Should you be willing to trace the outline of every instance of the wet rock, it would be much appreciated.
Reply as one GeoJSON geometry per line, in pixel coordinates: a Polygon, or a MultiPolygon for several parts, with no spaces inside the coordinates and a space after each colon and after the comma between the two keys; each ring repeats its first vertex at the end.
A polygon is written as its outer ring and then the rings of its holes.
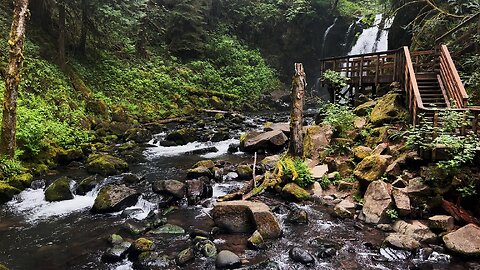
{"type": "Polygon", "coordinates": [[[310,193],[296,184],[294,183],[287,183],[282,189],[282,196],[286,198],[287,199],[300,201],[307,200],[310,198],[310,193]]]}
{"type": "Polygon", "coordinates": [[[406,216],[410,214],[411,212],[410,200],[407,193],[404,190],[396,188],[393,188],[392,193],[392,194],[399,216],[406,216]]]}
{"type": "Polygon", "coordinates": [[[256,230],[266,239],[271,239],[280,237],[282,232],[280,224],[267,205],[261,202],[239,201],[230,201],[228,202],[220,202],[213,208],[212,215],[216,225],[221,228],[234,233],[251,233],[256,230]]]}
{"type": "Polygon", "coordinates": [[[444,231],[450,231],[454,229],[454,219],[452,216],[442,215],[435,215],[437,216],[430,217],[428,220],[428,226],[430,229],[444,231]]]}
{"type": "Polygon", "coordinates": [[[400,250],[389,247],[385,247],[380,249],[380,251],[381,257],[377,258],[373,258],[375,259],[373,260],[386,262],[403,261],[409,259],[414,254],[410,251],[406,250],[400,250]]]}
{"type": "Polygon", "coordinates": [[[191,238],[196,238],[194,237],[200,236],[205,238],[209,238],[210,237],[210,233],[206,231],[198,229],[194,229],[189,233],[191,234],[189,234],[191,238]]]}
{"type": "Polygon", "coordinates": [[[198,179],[194,179],[196,180],[188,180],[184,183],[186,183],[186,196],[190,205],[194,205],[198,203],[201,199],[210,198],[213,194],[213,188],[209,182],[198,179]]]}
{"type": "Polygon", "coordinates": [[[317,203],[321,202],[322,194],[323,194],[323,190],[320,184],[321,183],[315,182],[306,190],[310,193],[310,197],[312,200],[313,201],[317,203]]]}
{"type": "Polygon", "coordinates": [[[180,199],[184,197],[186,193],[186,185],[183,183],[179,181],[175,180],[159,180],[161,181],[157,181],[152,184],[152,190],[156,193],[168,195],[171,195],[178,199],[180,199]]]}
{"type": "Polygon", "coordinates": [[[109,263],[115,263],[121,261],[126,258],[126,256],[130,247],[131,247],[131,243],[121,240],[123,241],[119,243],[115,243],[113,247],[109,248],[103,253],[101,258],[102,262],[109,263]]]}
{"type": "Polygon", "coordinates": [[[349,199],[344,199],[338,204],[334,207],[334,211],[337,216],[341,218],[353,218],[355,213],[355,204],[349,199]]]}
{"type": "Polygon", "coordinates": [[[308,215],[307,211],[303,209],[296,206],[289,212],[289,213],[286,219],[287,222],[295,224],[304,224],[308,223],[308,215]]]}
{"type": "Polygon", "coordinates": [[[310,126],[306,128],[304,140],[304,154],[306,158],[309,158],[314,160],[318,160],[322,154],[325,149],[325,147],[329,145],[331,141],[333,132],[331,126],[310,126]]]}
{"type": "Polygon", "coordinates": [[[371,148],[364,146],[358,146],[354,148],[353,149],[353,153],[355,158],[359,160],[362,160],[371,155],[373,150],[371,148]]]}
{"type": "Polygon", "coordinates": [[[108,239],[108,242],[113,245],[117,245],[123,243],[124,241],[124,240],[120,235],[116,234],[112,234],[108,239]]]}
{"type": "Polygon", "coordinates": [[[263,236],[256,230],[247,241],[249,246],[255,249],[259,249],[263,248],[265,244],[264,241],[263,236]]]}
{"type": "Polygon", "coordinates": [[[364,196],[364,206],[362,210],[362,215],[359,217],[368,223],[384,223],[388,221],[388,217],[386,211],[391,208],[392,204],[391,191],[391,186],[383,181],[373,181],[368,187],[366,192],[364,196]]]}
{"type": "Polygon", "coordinates": [[[215,147],[203,147],[205,148],[201,148],[190,151],[183,153],[186,155],[203,155],[209,153],[218,152],[219,150],[215,147]]]}
{"type": "Polygon", "coordinates": [[[93,154],[88,157],[86,166],[89,173],[95,174],[99,174],[103,176],[108,176],[118,174],[124,172],[128,170],[128,164],[123,160],[119,158],[104,154],[93,154]]]}
{"type": "Polygon", "coordinates": [[[143,234],[147,229],[148,228],[140,224],[131,222],[127,222],[123,224],[122,225],[120,231],[124,234],[131,236],[137,236],[143,234]]]}
{"type": "Polygon", "coordinates": [[[135,240],[132,245],[132,251],[139,254],[143,252],[153,251],[155,249],[155,245],[154,242],[148,239],[144,238],[140,238],[136,240],[135,240]]]}
{"type": "Polygon", "coordinates": [[[324,177],[328,172],[328,165],[318,165],[320,166],[316,166],[311,170],[312,176],[312,177],[316,179],[320,179],[324,177]]]}
{"type": "Polygon", "coordinates": [[[253,178],[253,170],[250,165],[239,165],[237,168],[238,178],[242,180],[248,180],[253,178]]]}
{"type": "Polygon", "coordinates": [[[164,140],[173,142],[177,145],[184,145],[188,143],[193,142],[197,140],[196,134],[196,130],[193,128],[184,128],[168,133],[164,140]]]}
{"type": "Polygon", "coordinates": [[[213,257],[217,255],[217,249],[215,245],[212,241],[208,239],[203,237],[198,236],[194,239],[195,245],[195,250],[200,253],[205,257],[209,258],[213,257]]]}
{"type": "Polygon", "coordinates": [[[274,130],[267,132],[261,133],[255,132],[251,132],[241,137],[240,144],[240,150],[247,152],[255,152],[261,150],[269,150],[273,149],[276,150],[280,149],[285,145],[288,140],[288,138],[282,131],[278,130],[274,130]]]}
{"type": "Polygon", "coordinates": [[[358,185],[358,183],[354,182],[348,182],[341,180],[337,182],[337,191],[344,192],[348,192],[356,189],[358,185]]]}
{"type": "Polygon", "coordinates": [[[18,189],[6,183],[7,182],[0,181],[0,204],[11,200],[15,195],[20,193],[22,191],[18,189]]]}
{"type": "Polygon", "coordinates": [[[180,266],[184,266],[186,264],[190,261],[194,260],[195,258],[194,250],[192,248],[188,248],[183,250],[176,255],[175,260],[176,264],[180,266]]]}
{"type": "Polygon", "coordinates": [[[222,181],[230,181],[237,180],[239,177],[238,173],[234,172],[228,172],[227,174],[222,177],[222,181]]]}
{"type": "Polygon", "coordinates": [[[394,247],[399,249],[410,250],[412,251],[417,249],[420,247],[420,243],[414,238],[408,235],[397,233],[393,233],[389,235],[388,235],[386,239],[384,240],[384,244],[389,246],[394,247]]]}
{"type": "Polygon", "coordinates": [[[391,92],[382,97],[378,100],[370,115],[370,120],[375,126],[379,126],[385,123],[392,123],[396,121],[401,121],[405,120],[408,114],[404,108],[402,100],[403,100],[402,96],[403,95],[391,92]]]}
{"type": "Polygon", "coordinates": [[[388,165],[388,161],[385,156],[377,155],[370,155],[361,161],[356,167],[354,171],[354,175],[361,180],[360,182],[363,186],[367,186],[370,183],[380,178],[384,173],[388,165]]]}
{"type": "Polygon", "coordinates": [[[23,173],[25,174],[20,174],[13,177],[8,180],[8,185],[12,186],[20,190],[30,187],[31,184],[33,180],[33,176],[29,173],[23,173]]]}
{"type": "Polygon", "coordinates": [[[305,250],[297,247],[293,247],[295,248],[290,249],[289,254],[290,257],[293,261],[302,263],[303,264],[309,266],[313,265],[315,262],[315,260],[313,256],[305,250]]]}
{"type": "Polygon", "coordinates": [[[233,154],[231,153],[235,153],[239,151],[240,144],[234,143],[233,143],[229,145],[227,151],[227,152],[233,154]]]}
{"type": "Polygon", "coordinates": [[[130,206],[135,205],[140,195],[136,190],[129,188],[125,186],[113,185],[107,185],[101,189],[95,200],[94,204],[91,210],[94,213],[105,213],[121,211],[130,206]]]}
{"type": "Polygon", "coordinates": [[[311,241],[310,245],[317,249],[316,250],[315,255],[319,258],[325,259],[330,258],[336,255],[338,250],[342,249],[342,245],[338,243],[328,240],[320,238],[315,238],[315,239],[311,241]]]}
{"type": "Polygon", "coordinates": [[[209,177],[213,177],[212,171],[208,168],[203,166],[199,166],[188,170],[187,175],[187,176],[189,179],[193,179],[198,178],[204,176],[209,177]]]}
{"type": "Polygon", "coordinates": [[[74,198],[74,196],[70,189],[70,184],[71,180],[66,177],[61,177],[53,182],[45,191],[45,200],[51,202],[58,201],[69,200],[74,198]]]}
{"type": "Polygon", "coordinates": [[[214,168],[215,167],[215,163],[211,160],[203,160],[199,161],[191,168],[204,167],[210,170],[214,168]]]}
{"type": "Polygon", "coordinates": [[[126,131],[125,134],[126,141],[133,141],[137,143],[145,143],[151,140],[152,138],[152,133],[148,130],[144,128],[133,128],[126,131]]]}
{"type": "Polygon", "coordinates": [[[216,258],[215,265],[218,269],[233,269],[238,268],[242,265],[240,258],[234,253],[228,250],[223,250],[218,253],[216,258]]]}
{"type": "Polygon", "coordinates": [[[443,236],[443,240],[447,248],[455,252],[459,253],[463,255],[479,257],[480,255],[480,228],[473,224],[469,224],[461,228],[456,231],[446,234],[448,235],[443,236]]]}
{"type": "Polygon", "coordinates": [[[142,182],[142,177],[139,177],[138,175],[130,173],[126,173],[128,174],[123,174],[122,181],[123,182],[127,184],[129,184],[133,185],[139,183],[141,180],[142,182]]]}
{"type": "Polygon", "coordinates": [[[280,159],[280,155],[271,155],[273,156],[268,156],[264,158],[261,162],[267,169],[271,169],[275,168],[275,167],[277,163],[280,159]]]}
{"type": "Polygon", "coordinates": [[[185,231],[182,227],[175,225],[170,224],[166,224],[154,230],[150,231],[151,234],[184,234],[185,232],[185,231]]]}
{"type": "Polygon", "coordinates": [[[268,132],[269,131],[279,130],[286,134],[285,135],[289,136],[290,132],[290,123],[286,122],[280,123],[276,123],[268,122],[264,124],[264,131],[268,132]]]}
{"type": "Polygon", "coordinates": [[[93,190],[97,185],[101,183],[101,182],[104,178],[97,175],[93,175],[85,178],[79,183],[76,189],[76,194],[79,195],[85,195],[89,192],[93,190]]]}
{"type": "Polygon", "coordinates": [[[401,220],[397,220],[393,225],[393,230],[396,232],[413,237],[413,238],[422,243],[431,243],[435,241],[437,237],[426,225],[419,221],[415,220],[408,222],[401,220]]]}

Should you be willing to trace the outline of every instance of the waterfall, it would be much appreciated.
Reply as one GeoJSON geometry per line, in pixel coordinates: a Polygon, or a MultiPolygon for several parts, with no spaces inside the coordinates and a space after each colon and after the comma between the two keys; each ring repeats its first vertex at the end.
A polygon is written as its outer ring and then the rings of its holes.
{"type": "Polygon", "coordinates": [[[326,30],[324,34],[323,39],[322,45],[323,55],[325,55],[325,48],[326,42],[328,35],[334,26],[335,26],[338,19],[339,18],[335,18],[332,24],[332,25],[329,26],[326,30]]]}
{"type": "Polygon", "coordinates": [[[384,19],[382,14],[378,14],[375,18],[374,25],[371,27],[363,30],[363,31],[349,53],[349,55],[363,54],[368,53],[387,50],[388,46],[388,30],[384,29],[391,27],[392,19],[384,19]]]}

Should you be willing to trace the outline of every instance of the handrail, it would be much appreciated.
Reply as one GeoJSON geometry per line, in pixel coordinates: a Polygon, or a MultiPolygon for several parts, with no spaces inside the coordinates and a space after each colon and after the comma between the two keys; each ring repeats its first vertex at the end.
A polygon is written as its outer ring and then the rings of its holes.
{"type": "Polygon", "coordinates": [[[435,40],[435,44],[439,44],[441,42],[448,36],[457,31],[465,25],[471,22],[480,16],[480,12],[474,15],[473,15],[467,19],[463,22],[458,25],[441,36],[435,40]]]}
{"type": "Polygon", "coordinates": [[[390,50],[378,52],[375,52],[363,54],[350,55],[333,57],[325,58],[320,59],[319,61],[330,61],[343,59],[354,58],[364,57],[380,55],[388,54],[392,54],[397,52],[402,49],[396,49],[394,50],[390,50]]]}
{"type": "Polygon", "coordinates": [[[468,95],[460,78],[458,72],[451,56],[446,45],[441,45],[440,50],[441,51],[440,58],[440,74],[445,85],[448,94],[451,99],[455,100],[457,107],[463,108],[467,106],[468,100],[468,95]]]}

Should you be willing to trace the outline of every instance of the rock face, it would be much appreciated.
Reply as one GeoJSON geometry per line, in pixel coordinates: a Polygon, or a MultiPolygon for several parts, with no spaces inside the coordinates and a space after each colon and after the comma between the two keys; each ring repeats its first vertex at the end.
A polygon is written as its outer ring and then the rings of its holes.
{"type": "Polygon", "coordinates": [[[480,229],[477,225],[469,224],[453,232],[443,236],[443,240],[447,248],[453,251],[464,255],[480,257],[480,229]]]}
{"type": "Polygon", "coordinates": [[[393,202],[391,196],[391,186],[383,181],[373,181],[368,187],[364,197],[365,202],[362,211],[361,219],[362,217],[366,223],[383,223],[389,220],[388,219],[386,212],[392,205],[393,202]]]}
{"type": "Polygon", "coordinates": [[[319,160],[320,154],[324,151],[326,146],[330,144],[333,132],[331,126],[311,126],[306,128],[306,131],[304,139],[304,154],[306,158],[309,158],[315,160],[319,160]]]}
{"type": "Polygon", "coordinates": [[[281,226],[267,205],[261,202],[239,201],[230,201],[228,202],[219,202],[213,209],[213,218],[217,226],[230,232],[237,233],[251,233],[256,230],[266,239],[272,239],[280,237],[282,232],[281,226]]]}
{"type": "Polygon", "coordinates": [[[94,204],[91,211],[95,213],[104,213],[115,212],[123,210],[128,207],[134,205],[141,194],[133,189],[129,188],[125,186],[111,185],[107,185],[101,189],[95,200],[94,204]]]}
{"type": "Polygon", "coordinates": [[[240,149],[245,152],[254,152],[260,150],[277,150],[283,147],[286,143],[288,141],[288,137],[280,130],[275,130],[271,131],[262,133],[254,132],[249,133],[241,140],[240,145],[240,149]]]}
{"type": "Polygon", "coordinates": [[[53,182],[45,191],[45,200],[50,202],[57,201],[69,200],[74,198],[74,196],[71,191],[70,188],[70,180],[66,177],[61,177],[53,182]]]}
{"type": "Polygon", "coordinates": [[[384,173],[388,165],[387,157],[380,155],[370,155],[361,161],[356,167],[354,171],[354,175],[361,180],[361,183],[367,184],[380,178],[384,173]]]}
{"type": "Polygon", "coordinates": [[[379,126],[385,123],[390,123],[403,120],[406,118],[407,114],[402,103],[402,99],[403,99],[401,94],[393,93],[388,93],[378,100],[370,115],[370,120],[375,126],[379,126]]]}
{"type": "Polygon", "coordinates": [[[218,269],[233,269],[237,268],[241,266],[241,261],[239,257],[234,253],[228,250],[223,250],[218,253],[216,258],[215,265],[218,269]]]}
{"type": "Polygon", "coordinates": [[[3,203],[4,203],[12,199],[14,195],[15,195],[21,192],[20,190],[2,181],[0,181],[0,204],[3,203]]]}
{"type": "Polygon", "coordinates": [[[186,192],[185,184],[179,181],[175,180],[159,180],[161,181],[157,181],[152,184],[152,190],[156,193],[158,193],[166,195],[171,195],[178,199],[180,199],[184,197],[186,192]]]}
{"type": "Polygon", "coordinates": [[[128,164],[123,160],[119,158],[114,157],[110,155],[97,154],[93,154],[88,157],[87,161],[87,165],[86,165],[88,172],[95,174],[99,174],[104,176],[108,176],[118,174],[121,172],[124,172],[128,170],[128,164]]]}

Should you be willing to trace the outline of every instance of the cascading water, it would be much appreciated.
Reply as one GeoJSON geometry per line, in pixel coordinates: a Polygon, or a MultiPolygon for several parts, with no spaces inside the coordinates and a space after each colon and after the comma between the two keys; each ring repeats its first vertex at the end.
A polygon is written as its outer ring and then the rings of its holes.
{"type": "Polygon", "coordinates": [[[336,24],[338,19],[339,18],[335,18],[332,24],[332,25],[329,26],[326,30],[324,34],[323,39],[322,45],[323,55],[325,55],[325,47],[328,36],[330,32],[336,24]]]}
{"type": "Polygon", "coordinates": [[[388,19],[384,19],[382,14],[376,15],[374,23],[372,27],[363,30],[363,31],[358,38],[355,44],[347,55],[355,55],[387,50],[388,46],[388,29],[391,25],[393,20],[389,18],[388,19]]]}

